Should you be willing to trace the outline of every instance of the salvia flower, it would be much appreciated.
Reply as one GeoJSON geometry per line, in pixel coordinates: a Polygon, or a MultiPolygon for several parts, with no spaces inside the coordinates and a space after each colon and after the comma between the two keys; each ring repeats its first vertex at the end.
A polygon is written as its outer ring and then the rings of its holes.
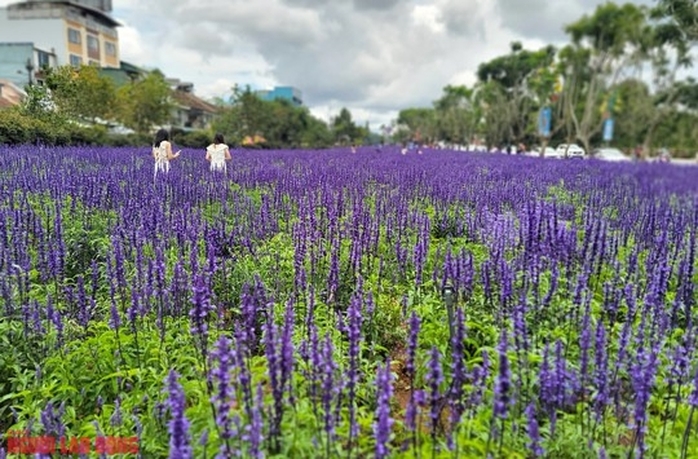
{"type": "Polygon", "coordinates": [[[112,426],[116,427],[121,426],[123,421],[121,407],[121,399],[117,396],[115,403],[114,410],[110,418],[110,422],[112,426]]]}
{"type": "Polygon", "coordinates": [[[511,373],[509,365],[509,360],[507,355],[508,345],[507,331],[504,328],[501,333],[500,341],[497,350],[499,357],[499,368],[495,383],[494,394],[494,416],[503,419],[507,417],[510,406],[512,402],[511,389],[511,373]]]}
{"type": "Polygon", "coordinates": [[[236,433],[233,427],[231,416],[231,409],[234,402],[235,395],[232,380],[233,359],[234,357],[231,351],[231,341],[223,335],[217,342],[211,354],[212,363],[211,374],[212,385],[215,391],[212,396],[211,401],[216,411],[216,422],[220,429],[220,436],[223,441],[221,447],[221,454],[231,454],[230,441],[236,433]]]}
{"type": "Polygon", "coordinates": [[[530,403],[525,410],[528,426],[527,430],[529,438],[528,446],[532,454],[536,457],[540,457],[544,455],[544,452],[541,446],[541,440],[538,423],[536,417],[536,410],[534,404],[530,403]]]}
{"type": "Polygon", "coordinates": [[[208,336],[207,316],[215,309],[211,304],[211,294],[207,280],[204,275],[197,275],[194,281],[192,302],[193,306],[189,313],[191,321],[191,333],[203,339],[208,336]]]}
{"type": "Polygon", "coordinates": [[[392,396],[393,390],[391,379],[392,375],[389,361],[383,366],[379,367],[376,381],[377,393],[377,399],[376,420],[373,426],[374,435],[376,443],[375,454],[375,459],[382,459],[389,456],[390,451],[389,446],[389,442],[394,421],[391,417],[390,412],[390,401],[392,396]]]}
{"type": "Polygon", "coordinates": [[[430,401],[430,416],[431,420],[432,436],[435,436],[436,430],[438,425],[441,408],[441,394],[440,387],[443,381],[443,374],[441,362],[441,355],[437,347],[433,346],[431,351],[431,355],[429,363],[428,378],[430,401]]]}
{"type": "Polygon", "coordinates": [[[185,414],[185,394],[179,382],[179,375],[172,369],[166,378],[166,382],[168,394],[168,399],[167,403],[171,416],[169,423],[169,459],[193,459],[193,452],[190,443],[190,435],[189,428],[190,424],[185,414]]]}
{"type": "Polygon", "coordinates": [[[593,376],[593,381],[596,391],[593,401],[594,409],[597,421],[600,420],[604,409],[609,404],[608,363],[608,358],[606,350],[606,340],[605,327],[602,321],[599,321],[596,328],[595,347],[595,362],[593,376]]]}
{"type": "Polygon", "coordinates": [[[263,435],[263,418],[264,406],[263,393],[261,384],[258,384],[256,389],[255,404],[252,411],[252,417],[248,426],[246,439],[249,445],[249,455],[256,459],[260,459],[264,457],[264,454],[262,449],[263,435]]]}

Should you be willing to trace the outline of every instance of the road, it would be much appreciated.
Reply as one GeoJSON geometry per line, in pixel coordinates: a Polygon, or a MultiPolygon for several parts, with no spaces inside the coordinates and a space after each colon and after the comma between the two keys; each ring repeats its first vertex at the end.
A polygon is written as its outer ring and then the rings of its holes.
{"type": "Polygon", "coordinates": [[[672,158],[671,163],[679,165],[691,165],[695,166],[698,165],[698,161],[694,159],[673,159],[672,158]]]}

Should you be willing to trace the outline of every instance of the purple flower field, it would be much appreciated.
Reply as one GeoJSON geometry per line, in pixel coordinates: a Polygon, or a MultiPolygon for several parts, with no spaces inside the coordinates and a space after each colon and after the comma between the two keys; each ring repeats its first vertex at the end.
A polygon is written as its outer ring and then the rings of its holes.
{"type": "MultiPolygon", "coordinates": [[[[559,458],[698,457],[697,291],[698,167],[662,164],[609,163],[442,151],[403,155],[397,148],[313,151],[234,151],[227,175],[210,172],[202,151],[184,150],[167,175],[154,177],[148,148],[45,148],[0,146],[0,433],[22,430],[33,436],[65,437],[136,436],[142,458],[266,457],[427,458],[559,458]]],[[[0,458],[10,444],[2,438],[0,458]]]]}

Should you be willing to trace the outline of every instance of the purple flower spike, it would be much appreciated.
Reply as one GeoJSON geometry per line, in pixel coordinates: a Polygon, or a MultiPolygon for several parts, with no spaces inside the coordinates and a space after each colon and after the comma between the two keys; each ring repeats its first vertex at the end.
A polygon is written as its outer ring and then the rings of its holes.
{"type": "Polygon", "coordinates": [[[184,391],[178,380],[178,374],[172,369],[166,378],[166,382],[168,394],[168,405],[171,415],[169,426],[170,445],[168,459],[193,459],[193,453],[190,443],[189,422],[185,415],[185,409],[186,403],[184,391]]]}
{"type": "Polygon", "coordinates": [[[390,401],[393,393],[392,380],[392,375],[389,361],[384,366],[379,367],[376,382],[377,391],[378,391],[377,399],[376,420],[373,427],[374,434],[376,442],[375,455],[375,459],[382,459],[388,456],[390,452],[389,443],[392,428],[394,421],[390,415],[390,401]]]}

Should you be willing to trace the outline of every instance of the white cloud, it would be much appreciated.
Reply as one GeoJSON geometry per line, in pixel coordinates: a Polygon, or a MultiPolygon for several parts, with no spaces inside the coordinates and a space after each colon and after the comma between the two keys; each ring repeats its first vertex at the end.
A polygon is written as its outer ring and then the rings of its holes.
{"type": "MultiPolygon", "coordinates": [[[[479,63],[507,52],[512,41],[519,40],[526,46],[538,47],[564,38],[563,26],[593,8],[604,0],[570,0],[564,3],[535,0],[246,0],[113,0],[114,16],[126,25],[119,30],[122,60],[150,68],[158,68],[170,77],[193,82],[196,93],[204,97],[228,95],[234,84],[256,88],[270,87],[276,84],[297,86],[302,92],[305,101],[317,116],[327,120],[329,113],[336,115],[343,106],[349,108],[357,122],[369,121],[374,128],[396,116],[399,109],[411,106],[430,106],[447,84],[473,84],[479,63]]],[[[9,4],[12,0],[0,0],[0,7],[9,4]]]]}
{"type": "Polygon", "coordinates": [[[412,18],[415,25],[428,27],[433,33],[440,33],[445,31],[445,26],[440,20],[440,9],[435,5],[415,5],[412,12],[412,18]]]}
{"type": "Polygon", "coordinates": [[[152,60],[152,50],[148,49],[144,46],[144,41],[138,29],[126,24],[124,26],[119,28],[118,31],[121,59],[128,62],[147,62],[152,60]]]}

